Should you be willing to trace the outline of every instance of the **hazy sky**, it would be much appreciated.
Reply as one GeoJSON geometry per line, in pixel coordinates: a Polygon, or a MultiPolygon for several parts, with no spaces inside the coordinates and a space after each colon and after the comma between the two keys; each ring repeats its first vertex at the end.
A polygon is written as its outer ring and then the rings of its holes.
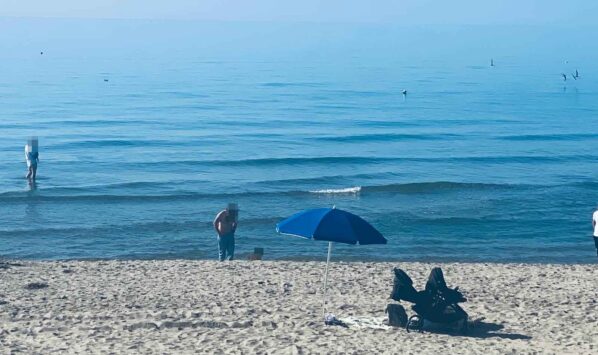
{"type": "Polygon", "coordinates": [[[594,24],[598,18],[598,0],[592,0],[428,0],[239,0],[0,0],[0,16],[21,17],[63,17],[110,18],[188,19],[209,20],[274,21],[353,22],[379,22],[404,24],[594,24]]]}

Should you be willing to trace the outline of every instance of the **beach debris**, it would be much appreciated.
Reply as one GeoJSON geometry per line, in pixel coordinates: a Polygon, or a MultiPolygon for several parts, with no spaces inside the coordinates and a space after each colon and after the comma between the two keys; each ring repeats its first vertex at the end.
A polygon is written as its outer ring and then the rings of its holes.
{"type": "Polygon", "coordinates": [[[330,313],[325,315],[325,324],[331,326],[339,326],[343,327],[348,328],[348,325],[344,322],[337,318],[336,317],[334,314],[330,314],[330,313]]]}
{"type": "Polygon", "coordinates": [[[28,290],[36,290],[43,289],[48,287],[48,284],[43,282],[34,282],[32,283],[28,283],[24,288],[28,290]]]}
{"type": "Polygon", "coordinates": [[[67,274],[75,272],[71,269],[63,269],[63,273],[67,274]]]}
{"type": "Polygon", "coordinates": [[[289,294],[291,291],[293,286],[292,284],[288,282],[284,282],[282,285],[282,293],[285,294],[289,294]]]}
{"type": "Polygon", "coordinates": [[[0,298],[0,305],[4,305],[10,303],[8,301],[2,300],[0,298]]]}

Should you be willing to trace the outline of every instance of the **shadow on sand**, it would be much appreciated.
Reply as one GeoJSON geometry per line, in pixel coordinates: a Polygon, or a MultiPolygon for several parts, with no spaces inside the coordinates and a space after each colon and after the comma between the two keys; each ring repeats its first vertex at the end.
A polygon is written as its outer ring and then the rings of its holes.
{"type": "Polygon", "coordinates": [[[477,322],[473,322],[466,336],[470,337],[483,338],[497,337],[499,338],[515,340],[517,339],[524,340],[528,340],[533,338],[527,335],[514,333],[508,333],[496,332],[501,330],[505,327],[500,324],[491,323],[482,321],[477,322]]]}
{"type": "Polygon", "coordinates": [[[487,322],[480,320],[469,321],[468,330],[466,334],[462,334],[454,329],[438,326],[425,326],[424,331],[433,333],[476,338],[480,338],[484,339],[493,337],[498,338],[514,340],[529,340],[533,338],[527,335],[512,333],[504,333],[498,332],[504,328],[504,325],[487,322]]]}

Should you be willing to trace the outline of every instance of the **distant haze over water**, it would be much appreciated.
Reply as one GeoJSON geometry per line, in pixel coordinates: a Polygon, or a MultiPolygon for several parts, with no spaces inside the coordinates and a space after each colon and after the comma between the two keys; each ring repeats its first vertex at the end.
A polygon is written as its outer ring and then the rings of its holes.
{"type": "Polygon", "coordinates": [[[598,203],[598,50],[592,45],[598,33],[596,28],[514,26],[487,27],[296,24],[103,20],[0,20],[0,258],[216,258],[216,239],[210,221],[229,202],[238,202],[241,209],[237,245],[239,256],[263,246],[266,258],[325,258],[326,244],[275,234],[275,223],[301,209],[334,205],[365,217],[388,238],[388,246],[336,246],[334,257],[349,260],[513,261],[520,262],[595,262],[596,254],[591,236],[591,213],[598,203]],[[37,189],[31,189],[25,180],[24,146],[29,136],[39,136],[40,156],[37,189]],[[579,80],[571,76],[578,69],[579,80]]]}

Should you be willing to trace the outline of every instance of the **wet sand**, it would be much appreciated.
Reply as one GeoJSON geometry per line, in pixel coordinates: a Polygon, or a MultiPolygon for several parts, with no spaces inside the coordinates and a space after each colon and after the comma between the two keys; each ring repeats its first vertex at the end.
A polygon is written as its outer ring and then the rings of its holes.
{"type": "MultiPolygon", "coordinates": [[[[228,263],[177,260],[173,261],[124,261],[4,262],[0,263],[0,353],[48,353],[54,351],[65,353],[261,353],[282,354],[341,353],[356,354],[395,353],[483,353],[487,354],[522,353],[589,354],[598,352],[598,265],[592,265],[373,263],[332,263],[328,293],[328,310],[343,320],[351,318],[369,322],[373,327],[351,327],[324,326],[322,314],[322,281],[324,262],[238,261],[228,263]],[[395,265],[402,268],[413,278],[417,289],[423,288],[431,267],[442,266],[449,286],[459,286],[469,299],[463,306],[476,325],[465,337],[447,329],[429,329],[421,333],[408,333],[403,329],[384,326],[385,309],[393,282],[392,269],[395,265]]],[[[409,315],[413,313],[408,303],[403,303],[409,315]]]]}

